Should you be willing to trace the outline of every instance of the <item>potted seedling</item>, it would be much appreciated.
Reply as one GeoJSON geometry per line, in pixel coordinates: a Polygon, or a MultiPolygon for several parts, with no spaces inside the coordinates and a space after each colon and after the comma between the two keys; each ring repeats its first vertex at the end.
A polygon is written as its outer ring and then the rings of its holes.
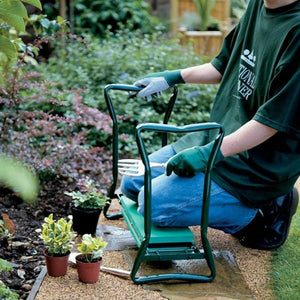
{"type": "Polygon", "coordinates": [[[62,276],[66,274],[67,270],[68,260],[71,249],[73,245],[73,239],[75,235],[71,230],[72,222],[71,220],[67,221],[63,218],[62,218],[57,221],[53,220],[53,214],[51,214],[43,220],[45,221],[42,225],[42,232],[40,237],[44,242],[46,246],[46,250],[44,252],[48,274],[55,277],[62,276]]]}
{"type": "Polygon", "coordinates": [[[71,208],[73,217],[73,229],[81,235],[86,234],[95,234],[98,222],[99,216],[103,207],[106,205],[107,199],[95,186],[92,180],[89,180],[83,184],[80,191],[65,192],[66,195],[71,197],[73,201],[73,204],[71,208]]]}
{"type": "Polygon", "coordinates": [[[215,56],[219,51],[221,47],[224,36],[227,31],[225,24],[226,19],[222,19],[222,23],[218,12],[221,8],[225,8],[226,3],[226,9],[224,9],[224,14],[230,11],[227,8],[229,0],[189,0],[187,3],[195,8],[191,11],[185,11],[182,15],[181,25],[179,30],[182,34],[182,40],[183,44],[188,44],[192,42],[195,52],[198,54],[210,56],[215,56]],[[212,16],[215,5],[217,9],[216,11],[218,19],[217,19],[212,16]],[[217,5],[221,3],[221,6],[217,5]]]}
{"type": "Polygon", "coordinates": [[[83,234],[81,242],[77,246],[78,251],[82,254],[76,255],[76,262],[79,281],[86,283],[94,283],[98,280],[99,276],[100,268],[102,261],[102,253],[108,242],[103,241],[102,237],[93,237],[89,234],[83,234]]]}

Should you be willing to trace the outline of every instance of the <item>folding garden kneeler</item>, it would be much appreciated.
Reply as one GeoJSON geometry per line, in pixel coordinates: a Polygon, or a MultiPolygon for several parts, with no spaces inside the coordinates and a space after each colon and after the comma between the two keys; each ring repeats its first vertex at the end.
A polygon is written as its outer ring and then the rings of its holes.
{"type": "Polygon", "coordinates": [[[216,274],[213,255],[207,236],[208,218],[211,178],[211,174],[217,152],[219,149],[224,135],[224,131],[222,126],[216,123],[207,123],[193,124],[181,127],[168,125],[168,121],[174,106],[178,90],[175,86],[171,96],[164,117],[163,124],[148,123],[140,124],[136,127],[136,140],[138,149],[145,168],[144,180],[145,204],[145,211],[143,216],[137,212],[137,206],[136,202],[123,195],[116,192],[116,188],[118,179],[118,161],[119,157],[118,142],[118,123],[114,107],[109,94],[111,90],[117,90],[137,93],[141,88],[131,85],[110,84],[106,86],[104,90],[104,94],[109,113],[113,121],[113,180],[108,193],[109,200],[104,210],[104,214],[107,219],[115,219],[123,217],[138,247],[137,253],[130,274],[131,279],[136,283],[144,283],[165,280],[180,280],[192,282],[209,282],[213,280],[216,274]],[[152,224],[151,219],[151,170],[143,136],[143,132],[159,132],[162,136],[162,146],[167,144],[168,133],[176,133],[180,134],[203,130],[217,130],[218,132],[211,155],[209,159],[205,176],[203,199],[202,216],[199,211],[199,220],[202,245],[203,249],[199,249],[194,240],[194,234],[188,227],[180,228],[159,227],[152,224]],[[192,259],[204,259],[206,262],[210,271],[210,275],[179,273],[170,273],[139,276],[137,274],[142,262],[153,261],[190,260],[192,259]],[[122,208],[121,213],[113,214],[108,214],[108,210],[112,199],[118,197],[122,208]]]}

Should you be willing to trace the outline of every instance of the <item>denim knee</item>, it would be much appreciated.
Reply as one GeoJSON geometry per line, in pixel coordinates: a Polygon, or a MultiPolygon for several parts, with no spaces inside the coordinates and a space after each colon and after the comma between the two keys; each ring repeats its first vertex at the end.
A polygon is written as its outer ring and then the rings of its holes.
{"type": "Polygon", "coordinates": [[[140,189],[138,187],[137,189],[137,184],[134,177],[124,176],[122,177],[120,188],[122,193],[129,198],[133,200],[137,201],[138,195],[140,189]]]}
{"type": "MultiPolygon", "coordinates": [[[[120,187],[121,188],[121,192],[128,197],[133,200],[137,200],[138,196],[139,193],[144,184],[144,175],[136,177],[123,176],[120,187]]],[[[168,145],[153,153],[149,156],[149,160],[153,162],[166,162],[169,158],[175,154],[175,152],[171,146],[169,145],[168,145]]],[[[154,168],[151,170],[151,174],[152,178],[156,178],[164,173],[164,170],[160,168],[154,168]]]]}

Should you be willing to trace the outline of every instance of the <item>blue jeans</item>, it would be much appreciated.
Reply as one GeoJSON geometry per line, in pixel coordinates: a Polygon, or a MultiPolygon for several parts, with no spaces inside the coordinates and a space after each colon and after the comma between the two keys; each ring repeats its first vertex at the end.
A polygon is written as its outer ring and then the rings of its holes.
{"type": "MultiPolygon", "coordinates": [[[[163,168],[151,168],[152,184],[152,221],[154,225],[172,227],[193,226],[200,225],[203,193],[204,173],[199,173],[192,178],[180,177],[173,173],[169,176],[165,176],[163,168]]],[[[257,213],[257,209],[251,208],[247,206],[212,181],[211,186],[211,190],[209,214],[209,227],[221,230],[227,233],[233,234],[240,230],[250,223],[257,213]]],[[[144,192],[143,188],[144,182],[144,176],[134,177],[124,176],[121,183],[121,190],[123,194],[134,200],[138,201],[138,211],[144,215],[144,192]]],[[[149,160],[153,162],[165,162],[176,153],[171,146],[168,145],[150,155],[149,160]]]]}

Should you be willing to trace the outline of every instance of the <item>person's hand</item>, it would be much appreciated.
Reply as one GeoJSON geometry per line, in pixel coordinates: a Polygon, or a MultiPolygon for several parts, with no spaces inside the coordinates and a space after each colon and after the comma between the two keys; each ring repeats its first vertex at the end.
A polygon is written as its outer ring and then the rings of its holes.
{"type": "MultiPolygon", "coordinates": [[[[200,146],[189,148],[180,152],[168,160],[166,168],[166,175],[169,176],[173,172],[181,177],[193,177],[197,172],[205,171],[208,161],[211,152],[213,147],[214,141],[204,146],[198,147],[200,146]]],[[[216,163],[224,159],[223,153],[219,149],[216,159],[216,163]]]]}
{"type": "Polygon", "coordinates": [[[138,94],[138,96],[143,97],[144,97],[148,100],[151,100],[151,95],[156,94],[154,95],[160,96],[161,92],[174,85],[180,83],[185,83],[181,75],[181,71],[179,70],[176,70],[172,71],[166,71],[158,73],[152,73],[134,83],[134,85],[143,88],[138,94]]]}

